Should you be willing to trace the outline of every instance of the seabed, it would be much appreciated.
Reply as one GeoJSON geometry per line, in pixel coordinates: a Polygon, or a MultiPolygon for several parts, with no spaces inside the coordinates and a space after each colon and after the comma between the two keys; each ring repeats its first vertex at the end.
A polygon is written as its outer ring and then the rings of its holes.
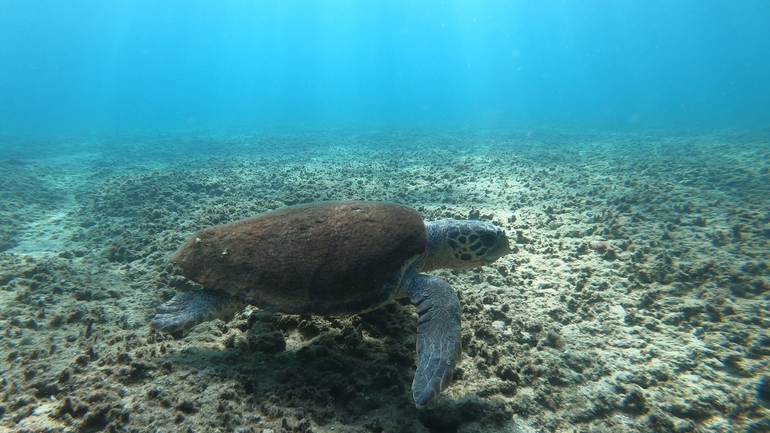
{"type": "Polygon", "coordinates": [[[0,431],[39,432],[463,432],[770,432],[770,133],[726,130],[703,133],[660,131],[603,132],[562,130],[382,130],[331,130],[284,133],[156,133],[2,140],[0,189],[0,431]],[[416,410],[409,389],[414,372],[416,316],[412,305],[394,303],[368,314],[327,318],[273,314],[250,307],[228,319],[204,323],[183,336],[155,333],[148,327],[156,305],[191,287],[169,257],[195,231],[287,205],[324,200],[376,200],[412,206],[428,220],[447,217],[489,219],[507,230],[514,252],[489,267],[466,271],[435,271],[457,290],[463,309],[463,356],[450,387],[428,409],[416,410]]]}

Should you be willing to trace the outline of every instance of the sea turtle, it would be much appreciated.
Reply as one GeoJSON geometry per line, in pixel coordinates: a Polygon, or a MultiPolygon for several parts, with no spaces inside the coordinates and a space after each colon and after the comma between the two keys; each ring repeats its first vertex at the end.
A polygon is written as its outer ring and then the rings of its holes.
{"type": "Polygon", "coordinates": [[[419,408],[427,405],[447,386],[461,351],[460,319],[461,311],[458,297],[445,280],[421,273],[440,268],[466,269],[490,264],[511,251],[507,237],[502,229],[487,221],[446,219],[426,223],[414,209],[396,204],[354,201],[312,203],[286,207],[251,218],[202,230],[182,246],[173,257],[186,277],[202,285],[204,289],[179,294],[158,307],[151,327],[166,333],[189,329],[200,323],[235,312],[250,304],[266,310],[290,314],[336,315],[361,313],[375,309],[395,298],[410,297],[418,312],[417,349],[417,368],[412,386],[414,401],[419,408]]]}

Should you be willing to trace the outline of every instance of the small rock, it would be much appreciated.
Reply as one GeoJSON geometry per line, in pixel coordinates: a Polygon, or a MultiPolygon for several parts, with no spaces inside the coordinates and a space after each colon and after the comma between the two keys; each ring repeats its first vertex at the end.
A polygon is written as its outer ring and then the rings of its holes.
{"type": "Polygon", "coordinates": [[[759,382],[756,388],[758,396],[762,401],[770,402],[770,376],[764,376],[759,382]]]}
{"type": "Polygon", "coordinates": [[[89,290],[77,290],[74,295],[75,299],[79,300],[80,301],[89,301],[93,299],[93,293],[89,290]]]}
{"type": "Polygon", "coordinates": [[[198,409],[193,402],[188,400],[183,400],[176,408],[180,411],[188,414],[192,414],[198,412],[198,409]]]}

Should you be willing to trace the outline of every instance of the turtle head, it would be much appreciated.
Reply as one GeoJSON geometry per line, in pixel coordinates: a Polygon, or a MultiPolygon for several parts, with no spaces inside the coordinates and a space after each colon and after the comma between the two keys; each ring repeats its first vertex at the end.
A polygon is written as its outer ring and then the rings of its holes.
{"type": "Polygon", "coordinates": [[[426,227],[428,234],[428,246],[426,256],[421,264],[420,271],[426,271],[439,268],[466,269],[478,267],[491,264],[501,257],[511,252],[509,241],[503,229],[489,222],[474,220],[443,219],[426,223],[426,227]]]}

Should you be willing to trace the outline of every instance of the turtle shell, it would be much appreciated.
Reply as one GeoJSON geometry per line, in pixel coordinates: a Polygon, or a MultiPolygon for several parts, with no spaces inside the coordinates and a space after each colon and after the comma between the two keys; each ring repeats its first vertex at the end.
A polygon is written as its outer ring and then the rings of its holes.
{"type": "Polygon", "coordinates": [[[389,299],[395,285],[388,282],[410,258],[425,252],[427,245],[427,232],[419,213],[410,208],[394,204],[369,202],[322,202],[286,207],[251,218],[201,230],[176,252],[174,258],[186,277],[209,289],[224,291],[249,303],[268,310],[294,314],[333,314],[362,312],[378,306],[389,299]]]}

